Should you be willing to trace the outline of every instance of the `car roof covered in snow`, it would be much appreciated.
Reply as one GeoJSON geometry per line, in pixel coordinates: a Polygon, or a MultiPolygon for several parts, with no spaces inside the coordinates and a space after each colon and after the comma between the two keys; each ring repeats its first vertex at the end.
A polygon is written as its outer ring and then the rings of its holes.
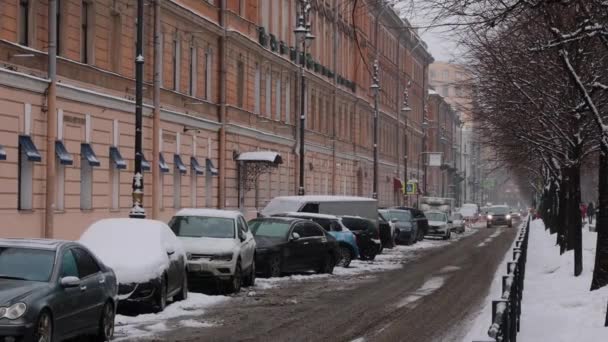
{"type": "Polygon", "coordinates": [[[19,238],[7,238],[5,239],[0,239],[0,246],[7,246],[23,248],[41,249],[48,250],[57,250],[61,245],[66,244],[71,242],[65,240],[43,239],[37,239],[29,238],[31,239],[19,238]]]}
{"type": "Polygon", "coordinates": [[[359,197],[355,196],[342,196],[320,195],[309,195],[305,196],[280,196],[273,199],[274,200],[292,201],[303,202],[338,202],[359,201],[363,202],[368,201],[378,201],[372,198],[359,197]]]}
{"type": "Polygon", "coordinates": [[[227,210],[209,209],[205,209],[188,208],[178,211],[174,216],[198,216],[220,218],[224,218],[235,219],[243,215],[239,211],[227,210]]]}
{"type": "Polygon", "coordinates": [[[322,214],[313,213],[299,212],[286,212],[288,213],[284,213],[273,215],[273,217],[278,216],[296,217],[299,218],[309,218],[330,219],[338,219],[340,218],[334,215],[322,214]]]}

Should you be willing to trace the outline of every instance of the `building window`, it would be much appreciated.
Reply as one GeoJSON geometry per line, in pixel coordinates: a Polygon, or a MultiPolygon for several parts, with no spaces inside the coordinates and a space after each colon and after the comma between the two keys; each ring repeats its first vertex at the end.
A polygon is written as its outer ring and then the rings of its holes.
{"type": "MultiPolygon", "coordinates": [[[[121,63],[121,46],[122,26],[122,22],[120,14],[117,9],[112,9],[111,18],[111,48],[108,52],[111,65],[111,70],[115,72],[119,72],[121,63]]],[[[161,47],[162,45],[162,33],[161,35],[161,47]]],[[[162,52],[160,55],[162,56],[162,52]]],[[[162,59],[161,64],[162,66],[162,59]]]]}
{"type": "Polygon", "coordinates": [[[259,63],[255,63],[255,70],[254,91],[254,113],[259,115],[260,111],[260,101],[261,94],[260,90],[261,86],[261,74],[260,67],[259,63]]]}
{"type": "Polygon", "coordinates": [[[445,80],[449,80],[449,70],[444,70],[443,73],[443,79],[445,80]]]}
{"type": "Polygon", "coordinates": [[[110,188],[111,194],[110,203],[111,201],[110,208],[113,210],[119,210],[120,186],[120,169],[117,167],[115,167],[116,161],[113,157],[111,157],[110,174],[110,188]]]}
{"type": "Polygon", "coordinates": [[[275,101],[276,101],[275,105],[276,109],[275,108],[276,114],[276,120],[279,121],[281,120],[281,102],[282,98],[281,93],[281,78],[277,77],[275,89],[275,101]]]}
{"type": "Polygon", "coordinates": [[[197,70],[196,65],[197,67],[197,51],[196,47],[192,46],[190,48],[190,54],[189,75],[190,75],[189,80],[189,95],[192,96],[196,96],[197,91],[196,87],[197,83],[197,70]]]}
{"type": "Polygon", "coordinates": [[[89,37],[90,39],[89,32],[89,4],[86,0],[81,2],[81,45],[80,49],[81,57],[81,62],[87,64],[89,63],[89,37]]]}
{"type": "Polygon", "coordinates": [[[62,21],[62,17],[61,13],[62,9],[62,1],[60,0],[56,0],[57,11],[56,12],[56,49],[57,55],[61,55],[62,53],[62,46],[63,48],[62,41],[62,21]]]}
{"type": "Polygon", "coordinates": [[[267,71],[266,75],[266,79],[265,100],[266,100],[265,107],[265,113],[267,117],[272,117],[272,83],[271,72],[267,71]]]}
{"type": "Polygon", "coordinates": [[[444,85],[443,87],[442,85],[442,96],[448,97],[449,95],[449,87],[448,85],[444,85]]]}
{"type": "Polygon", "coordinates": [[[289,124],[291,120],[291,91],[290,87],[291,83],[289,79],[287,81],[286,79],[285,92],[285,121],[288,125],[289,124]]]}
{"type": "Polygon", "coordinates": [[[207,49],[205,53],[205,99],[209,100],[211,97],[211,91],[212,69],[212,51],[211,49],[207,49]]]}
{"type": "Polygon", "coordinates": [[[239,60],[238,62],[237,60],[237,73],[236,77],[237,85],[236,83],[237,89],[237,105],[239,108],[243,108],[244,104],[244,96],[245,98],[244,89],[245,85],[244,74],[244,65],[243,61],[239,60]]]}
{"type": "MultiPolygon", "coordinates": [[[[19,194],[18,192],[18,210],[33,210],[33,180],[34,162],[41,162],[41,156],[29,135],[21,135],[19,138],[19,161],[18,166],[19,170],[18,183],[19,194]]],[[[26,128],[26,132],[30,132],[30,128],[26,128]]],[[[28,120],[26,114],[26,122],[28,120]]]]}
{"type": "Polygon", "coordinates": [[[30,27],[31,17],[30,15],[31,5],[29,0],[19,0],[19,23],[18,40],[19,44],[26,46],[30,46],[30,34],[31,32],[30,27]]]}
{"type": "Polygon", "coordinates": [[[180,60],[181,56],[180,49],[180,43],[178,38],[173,39],[172,63],[173,73],[173,90],[179,91],[180,75],[181,66],[180,60]]]}
{"type": "Polygon", "coordinates": [[[174,202],[173,207],[177,209],[181,208],[181,174],[177,166],[174,169],[173,189],[174,197],[174,202]]]}
{"type": "Polygon", "coordinates": [[[246,1],[244,0],[239,0],[238,5],[239,5],[238,12],[241,17],[245,17],[246,13],[246,1]]]}

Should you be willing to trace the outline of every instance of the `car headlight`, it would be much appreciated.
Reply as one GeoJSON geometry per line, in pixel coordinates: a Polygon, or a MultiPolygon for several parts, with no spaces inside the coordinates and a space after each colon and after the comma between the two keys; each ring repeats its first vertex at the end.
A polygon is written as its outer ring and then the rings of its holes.
{"type": "Polygon", "coordinates": [[[490,220],[494,217],[492,215],[488,215],[487,218],[489,220],[490,220]]]}
{"type": "Polygon", "coordinates": [[[13,306],[0,308],[0,318],[6,318],[10,320],[14,320],[19,318],[23,316],[26,312],[27,306],[25,303],[20,302],[18,303],[11,305],[13,306]]]}
{"type": "Polygon", "coordinates": [[[233,257],[233,255],[230,251],[230,253],[226,253],[216,254],[210,257],[210,260],[213,261],[231,261],[233,257]]]}
{"type": "Polygon", "coordinates": [[[506,219],[508,220],[511,219],[511,215],[506,215],[506,219]]]}

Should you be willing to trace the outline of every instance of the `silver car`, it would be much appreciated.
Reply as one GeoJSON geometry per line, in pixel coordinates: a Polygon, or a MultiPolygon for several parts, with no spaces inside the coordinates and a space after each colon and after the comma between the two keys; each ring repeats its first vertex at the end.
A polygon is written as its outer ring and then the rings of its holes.
{"type": "Polygon", "coordinates": [[[38,239],[0,239],[0,341],[58,341],[82,335],[93,335],[96,342],[109,340],[113,337],[117,298],[117,282],[114,272],[104,264],[84,246],[74,242],[38,239]]]}

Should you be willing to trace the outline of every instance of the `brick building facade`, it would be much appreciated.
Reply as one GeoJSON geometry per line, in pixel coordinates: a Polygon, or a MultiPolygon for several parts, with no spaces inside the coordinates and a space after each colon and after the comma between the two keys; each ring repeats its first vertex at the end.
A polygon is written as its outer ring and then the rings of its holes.
{"type": "MultiPolygon", "coordinates": [[[[294,34],[297,0],[159,0],[158,14],[153,2],[147,2],[144,21],[144,156],[151,168],[160,168],[160,178],[153,180],[151,171],[144,174],[145,195],[144,204],[149,216],[167,221],[180,207],[205,207],[238,208],[239,188],[237,154],[249,151],[268,150],[279,152],[284,163],[256,180],[255,189],[246,193],[244,209],[250,215],[274,196],[296,194],[298,177],[297,130],[300,98],[294,34]],[[153,131],[154,25],[156,14],[160,19],[160,109],[161,128],[153,131]],[[153,141],[159,140],[161,156],[152,155],[153,141]],[[161,199],[153,204],[152,191],[161,199]]],[[[136,2],[127,0],[57,0],[58,62],[57,113],[49,113],[47,88],[48,0],[0,0],[0,143],[7,159],[0,162],[0,209],[3,219],[0,236],[43,236],[45,231],[54,237],[74,239],[94,220],[114,216],[126,216],[131,206],[131,186],[134,164],[135,22],[136,2]],[[46,201],[46,152],[50,145],[56,148],[55,193],[53,204],[46,201]],[[58,125],[49,136],[46,119],[55,114],[58,125]],[[51,230],[45,212],[49,208],[54,216],[51,230]]],[[[370,196],[372,184],[373,97],[370,65],[377,48],[380,56],[379,171],[379,199],[381,206],[401,203],[404,199],[394,185],[404,177],[405,134],[408,138],[408,156],[418,155],[422,147],[422,117],[428,81],[427,70],[432,59],[424,43],[394,11],[379,11],[375,1],[360,1],[357,9],[348,2],[334,0],[312,1],[312,32],[316,37],[305,57],[306,97],[306,141],[305,170],[307,194],[340,194],[370,196]],[[401,113],[404,87],[409,81],[409,113],[401,113]],[[372,40],[376,19],[380,27],[377,43],[372,40]]],[[[419,165],[410,157],[408,177],[414,175],[419,165]]]]}

